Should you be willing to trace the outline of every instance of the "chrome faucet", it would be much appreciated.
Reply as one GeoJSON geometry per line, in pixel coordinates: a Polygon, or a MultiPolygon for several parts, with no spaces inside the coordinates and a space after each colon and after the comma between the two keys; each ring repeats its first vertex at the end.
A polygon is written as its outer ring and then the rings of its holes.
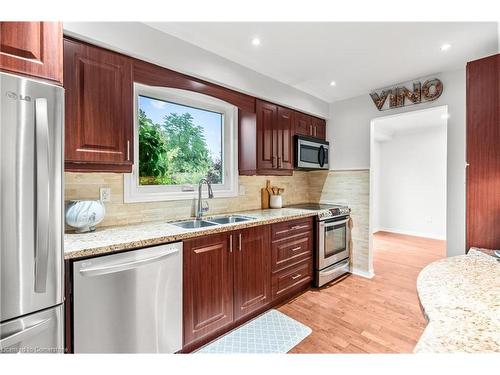
{"type": "Polygon", "coordinates": [[[208,211],[209,208],[207,203],[206,207],[203,207],[202,202],[202,186],[205,182],[207,184],[208,192],[208,198],[210,199],[214,198],[212,189],[211,184],[206,178],[202,178],[199,182],[198,191],[198,202],[197,207],[196,218],[197,220],[201,220],[204,212],[208,211]]]}

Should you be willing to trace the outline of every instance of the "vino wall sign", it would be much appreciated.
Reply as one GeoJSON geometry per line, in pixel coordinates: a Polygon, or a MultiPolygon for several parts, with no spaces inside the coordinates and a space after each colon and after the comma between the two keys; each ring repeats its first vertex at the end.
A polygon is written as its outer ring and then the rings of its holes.
{"type": "Polygon", "coordinates": [[[443,84],[438,78],[426,79],[423,83],[420,80],[398,85],[388,88],[377,90],[371,93],[370,96],[378,110],[381,111],[389,109],[393,109],[435,100],[440,97],[443,91],[443,84]]]}

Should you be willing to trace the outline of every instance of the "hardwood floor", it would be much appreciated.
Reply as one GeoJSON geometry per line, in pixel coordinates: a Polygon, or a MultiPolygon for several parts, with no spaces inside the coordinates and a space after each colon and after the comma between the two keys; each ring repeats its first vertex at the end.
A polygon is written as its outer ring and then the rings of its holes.
{"type": "Polygon", "coordinates": [[[425,326],[426,322],[421,311],[416,290],[416,278],[421,269],[428,264],[445,256],[445,241],[382,232],[378,232],[374,237],[374,263],[375,277],[369,279],[353,275],[348,276],[340,282],[319,290],[309,290],[294,300],[280,307],[280,311],[312,328],[313,332],[290,352],[293,353],[411,353],[425,326]]]}

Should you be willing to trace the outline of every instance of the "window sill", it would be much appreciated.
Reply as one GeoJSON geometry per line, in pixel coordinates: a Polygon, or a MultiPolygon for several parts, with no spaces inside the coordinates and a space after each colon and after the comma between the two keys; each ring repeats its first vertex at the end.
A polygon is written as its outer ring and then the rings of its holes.
{"type": "MultiPolygon", "coordinates": [[[[167,193],[163,192],[142,194],[143,193],[134,194],[125,187],[124,194],[124,203],[156,202],[163,201],[178,201],[198,199],[198,191],[180,192],[171,192],[167,193]]],[[[238,190],[217,190],[213,189],[214,199],[223,198],[238,197],[238,190]]],[[[202,199],[206,199],[207,193],[204,187],[202,195],[202,199]]]]}

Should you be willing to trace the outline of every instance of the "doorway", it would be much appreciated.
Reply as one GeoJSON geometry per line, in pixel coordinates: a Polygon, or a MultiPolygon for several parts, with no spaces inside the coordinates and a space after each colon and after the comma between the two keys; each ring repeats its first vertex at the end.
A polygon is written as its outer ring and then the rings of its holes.
{"type": "Polygon", "coordinates": [[[425,239],[432,241],[437,252],[435,257],[445,256],[446,226],[446,195],[447,159],[447,127],[448,111],[447,106],[441,106],[377,118],[371,121],[370,156],[370,260],[373,265],[373,257],[380,251],[394,251],[394,258],[405,257],[405,248],[399,245],[400,250],[390,247],[391,239],[399,243],[414,244],[425,239]]]}

